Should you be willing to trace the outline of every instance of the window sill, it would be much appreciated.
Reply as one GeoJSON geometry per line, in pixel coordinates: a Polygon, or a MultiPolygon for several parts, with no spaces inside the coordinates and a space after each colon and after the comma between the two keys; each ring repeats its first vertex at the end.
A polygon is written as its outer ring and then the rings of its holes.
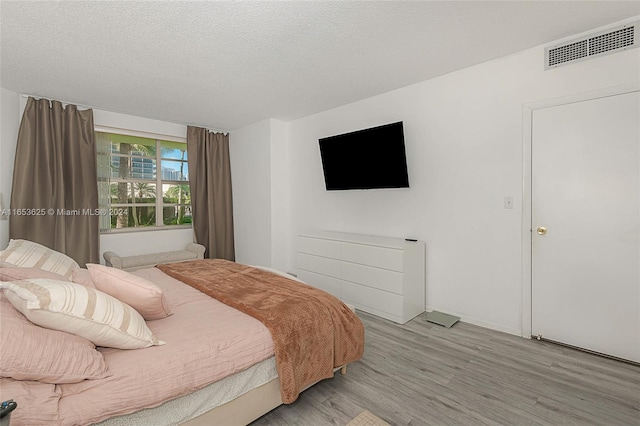
{"type": "Polygon", "coordinates": [[[99,231],[101,235],[117,234],[130,233],[145,232],[160,231],[175,230],[188,229],[192,229],[192,225],[171,225],[167,226],[140,227],[123,228],[104,230],[99,231]]]}

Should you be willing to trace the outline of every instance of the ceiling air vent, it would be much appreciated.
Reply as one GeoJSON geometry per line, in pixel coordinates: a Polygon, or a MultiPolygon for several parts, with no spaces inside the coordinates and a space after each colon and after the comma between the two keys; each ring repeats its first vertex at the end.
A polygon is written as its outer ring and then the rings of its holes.
{"type": "Polygon", "coordinates": [[[623,25],[588,35],[579,39],[575,39],[564,43],[551,46],[545,48],[545,69],[555,68],[558,66],[612,53],[637,47],[640,45],[639,37],[640,28],[637,21],[632,23],[623,25]]]}

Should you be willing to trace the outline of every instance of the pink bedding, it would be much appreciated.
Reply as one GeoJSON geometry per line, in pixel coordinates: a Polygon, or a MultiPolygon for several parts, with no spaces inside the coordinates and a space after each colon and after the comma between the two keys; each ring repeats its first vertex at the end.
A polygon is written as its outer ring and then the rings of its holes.
{"type": "Polygon", "coordinates": [[[135,274],[148,279],[163,289],[174,315],[147,323],[154,334],[168,344],[135,350],[100,349],[112,377],[71,384],[55,385],[38,382],[17,381],[2,378],[0,384],[0,399],[16,399],[19,407],[12,413],[11,425],[84,425],[158,405],[167,400],[188,394],[209,384],[240,371],[274,355],[273,341],[268,330],[262,323],[183,284],[155,268],[136,270],[135,274]],[[34,406],[29,406],[29,400],[38,401],[34,406]],[[28,400],[19,397],[29,395],[28,400]]]}

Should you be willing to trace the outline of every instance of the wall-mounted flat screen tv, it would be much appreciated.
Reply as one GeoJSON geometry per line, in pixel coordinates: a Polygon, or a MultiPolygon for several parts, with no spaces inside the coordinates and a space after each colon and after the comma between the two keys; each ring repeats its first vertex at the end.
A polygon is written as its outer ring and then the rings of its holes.
{"type": "Polygon", "coordinates": [[[326,188],[330,190],[373,189],[382,188],[409,188],[403,128],[403,121],[376,127],[323,138],[319,139],[319,143],[326,188]]]}

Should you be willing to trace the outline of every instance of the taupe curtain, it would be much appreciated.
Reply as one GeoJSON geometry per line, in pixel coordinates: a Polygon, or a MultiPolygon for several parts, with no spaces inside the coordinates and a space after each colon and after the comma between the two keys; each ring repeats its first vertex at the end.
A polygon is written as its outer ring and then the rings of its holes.
{"type": "Polygon", "coordinates": [[[98,207],[95,142],[93,116],[93,110],[80,110],[74,105],[63,106],[61,102],[29,97],[23,115],[18,135],[12,186],[11,205],[12,213],[9,224],[9,236],[13,239],[24,239],[36,242],[72,257],[83,267],[87,263],[99,263],[99,217],[95,214],[98,207]]]}
{"type": "Polygon", "coordinates": [[[228,135],[210,132],[203,128],[188,126],[187,133],[187,145],[193,224],[196,242],[206,247],[205,257],[235,260],[231,176],[228,135]]]}

